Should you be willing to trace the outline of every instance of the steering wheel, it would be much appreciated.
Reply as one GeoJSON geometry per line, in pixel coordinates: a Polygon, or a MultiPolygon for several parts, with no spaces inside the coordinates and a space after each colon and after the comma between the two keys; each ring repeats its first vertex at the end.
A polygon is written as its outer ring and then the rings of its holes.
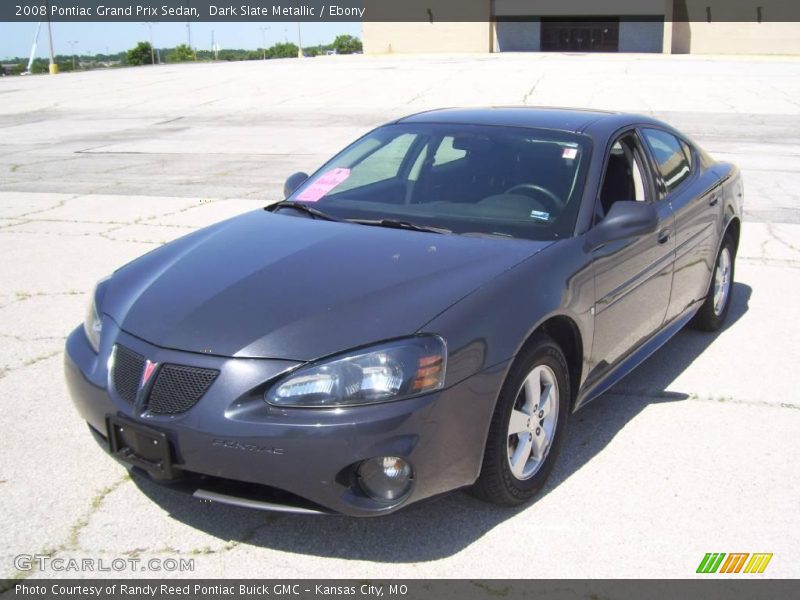
{"type": "Polygon", "coordinates": [[[562,203],[558,196],[549,190],[536,184],[528,183],[523,183],[514,186],[504,192],[504,194],[519,194],[520,192],[532,197],[537,200],[542,201],[550,212],[556,214],[562,209],[562,203]]]}

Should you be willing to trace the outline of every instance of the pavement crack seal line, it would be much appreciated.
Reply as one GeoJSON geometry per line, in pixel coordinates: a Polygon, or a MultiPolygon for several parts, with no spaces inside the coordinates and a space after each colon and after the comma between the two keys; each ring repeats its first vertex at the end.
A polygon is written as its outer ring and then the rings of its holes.
{"type": "Polygon", "coordinates": [[[522,104],[527,105],[529,99],[535,92],[538,86],[543,79],[543,75],[538,77],[529,90],[524,95],[522,99],[522,104]]]}
{"type": "Polygon", "coordinates": [[[27,292],[21,291],[13,292],[15,298],[9,302],[2,305],[0,309],[4,308],[18,302],[22,302],[35,297],[45,297],[68,296],[79,296],[87,293],[83,291],[71,290],[66,292],[27,292]]]}
{"type": "Polygon", "coordinates": [[[736,257],[737,262],[742,262],[748,264],[754,264],[760,266],[778,266],[790,268],[800,268],[800,259],[795,260],[791,259],[769,259],[749,257],[736,257]]]}
{"type": "MultiPolygon", "coordinates": [[[[55,548],[47,546],[35,554],[45,555],[51,558],[61,552],[74,551],[80,550],[78,540],[81,533],[88,525],[92,517],[99,509],[107,497],[132,478],[127,472],[122,478],[97,492],[90,500],[90,506],[83,516],[79,517],[71,526],[66,541],[55,548]]],[[[9,577],[0,582],[0,595],[11,589],[16,583],[38,573],[38,568],[33,568],[27,571],[18,570],[9,577]]]]}
{"type": "MultiPolygon", "coordinates": [[[[259,531],[271,525],[276,521],[285,517],[285,515],[273,514],[265,515],[266,522],[253,526],[236,539],[227,540],[220,548],[216,549],[206,546],[190,549],[187,553],[191,555],[209,555],[222,554],[230,551],[243,544],[246,544],[256,537],[259,531]]],[[[181,554],[178,550],[168,548],[160,552],[169,552],[181,554]]]]}
{"type": "Polygon", "coordinates": [[[800,248],[797,247],[786,241],[780,237],[778,235],[774,228],[774,224],[768,221],[767,226],[768,233],[773,240],[783,245],[793,251],[800,253],[800,248]]]}
{"type": "Polygon", "coordinates": [[[717,396],[713,395],[701,396],[695,393],[686,394],[688,393],[665,391],[641,390],[626,390],[622,391],[608,391],[604,395],[641,399],[656,402],[667,400],[680,401],[691,401],[709,403],[721,403],[780,409],[787,409],[800,410],[800,404],[794,404],[787,402],[770,402],[762,400],[744,399],[738,399],[731,396],[727,396],[721,395],[717,396]]]}
{"type": "Polygon", "coordinates": [[[48,353],[43,353],[32,358],[15,367],[5,367],[0,369],[0,379],[4,378],[9,374],[49,359],[62,354],[63,350],[59,349],[48,353]]]}
{"type": "Polygon", "coordinates": [[[41,213],[59,209],[64,207],[68,201],[74,200],[81,197],[83,194],[76,194],[71,197],[60,200],[54,205],[20,214],[14,217],[20,219],[26,219],[27,217],[41,213]]]}
{"type": "MultiPolygon", "coordinates": [[[[122,555],[132,558],[138,558],[145,554],[154,555],[180,555],[199,556],[220,555],[231,551],[239,546],[250,542],[261,529],[271,525],[276,521],[286,516],[284,515],[266,515],[266,522],[253,526],[237,539],[228,540],[218,548],[213,548],[209,546],[196,547],[183,551],[168,545],[155,549],[139,547],[121,551],[92,551],[93,554],[102,555],[108,554],[117,555],[122,555]]],[[[95,498],[92,503],[93,509],[90,514],[77,522],[73,527],[70,538],[71,546],[66,546],[56,549],[53,554],[64,550],[79,551],[88,551],[79,546],[77,539],[83,529],[88,525],[88,521],[94,511],[98,509],[105,497],[125,480],[101,491],[102,498],[95,498]]]]}
{"type": "MultiPolygon", "coordinates": [[[[44,546],[36,555],[47,555],[50,559],[63,552],[91,552],[80,546],[79,541],[80,535],[88,526],[92,518],[100,509],[107,498],[124,484],[131,481],[131,475],[127,473],[121,478],[100,490],[91,498],[89,507],[84,514],[76,519],[71,526],[66,540],[57,547],[44,546]]],[[[136,558],[145,553],[166,555],[177,554],[188,554],[194,556],[223,554],[251,541],[261,531],[286,515],[266,515],[266,521],[252,527],[237,539],[228,540],[219,549],[214,549],[208,546],[193,548],[184,553],[177,549],[170,546],[166,546],[152,550],[145,548],[138,548],[114,553],[136,558]]],[[[35,568],[28,571],[22,571],[18,570],[9,577],[0,582],[0,595],[13,588],[15,583],[37,574],[39,570],[35,568]]],[[[104,551],[90,551],[95,554],[105,554],[104,551]]]]}
{"type": "Polygon", "coordinates": [[[51,341],[62,341],[66,340],[66,336],[42,336],[26,337],[14,334],[4,333],[0,332],[0,338],[5,338],[21,342],[28,342],[51,341]]]}
{"type": "MultiPolygon", "coordinates": [[[[133,221],[115,221],[111,220],[105,221],[96,221],[76,219],[47,219],[43,218],[33,219],[24,219],[17,223],[0,226],[0,229],[3,229],[25,224],[40,223],[55,223],[101,225],[111,225],[115,226],[105,232],[107,233],[122,227],[137,225],[143,225],[153,227],[171,227],[189,229],[194,227],[182,225],[151,223],[142,221],[142,219],[157,219],[162,217],[158,216],[156,217],[142,217],[133,221]]],[[[32,232],[21,231],[11,233],[30,233],[32,232]]],[[[162,216],[169,216],[176,213],[170,213],[162,216]]],[[[50,232],[34,232],[37,233],[52,233],[50,232]]],[[[93,233],[87,233],[86,235],[93,235],[93,233]]]]}
{"type": "Polygon", "coordinates": [[[13,227],[30,223],[31,221],[27,219],[8,219],[15,222],[8,223],[3,225],[0,225],[0,229],[5,229],[13,227]]]}
{"type": "Polygon", "coordinates": [[[95,234],[91,234],[113,242],[132,243],[152,245],[157,244],[164,245],[166,242],[162,240],[160,241],[136,239],[134,238],[125,238],[113,237],[110,234],[127,226],[122,226],[115,228],[113,228],[105,232],[99,232],[95,234]]]}

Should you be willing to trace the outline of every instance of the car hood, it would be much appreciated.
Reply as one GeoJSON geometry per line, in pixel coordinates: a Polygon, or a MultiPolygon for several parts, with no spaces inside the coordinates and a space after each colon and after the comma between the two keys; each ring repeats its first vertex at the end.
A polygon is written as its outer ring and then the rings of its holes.
{"type": "Polygon", "coordinates": [[[437,234],[310,219],[257,210],[193,233],[149,253],[117,271],[109,282],[101,307],[124,331],[160,347],[225,356],[271,358],[306,361],[382,340],[408,335],[482,285],[551,243],[437,234]]]}

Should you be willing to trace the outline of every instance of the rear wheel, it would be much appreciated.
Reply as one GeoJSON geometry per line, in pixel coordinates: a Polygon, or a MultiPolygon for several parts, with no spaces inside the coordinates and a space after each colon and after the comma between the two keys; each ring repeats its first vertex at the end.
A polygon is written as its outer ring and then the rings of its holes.
{"type": "Polygon", "coordinates": [[[529,500],[540,490],[552,470],[564,433],[568,414],[570,393],[567,363],[558,345],[548,336],[537,334],[512,367],[501,392],[492,420],[480,476],[471,491],[480,498],[499,505],[514,506],[529,500]]]}
{"type": "Polygon", "coordinates": [[[691,327],[705,331],[718,331],[726,319],[729,310],[734,278],[735,254],[734,242],[730,235],[726,234],[718,254],[708,294],[703,304],[691,322],[691,327]]]}

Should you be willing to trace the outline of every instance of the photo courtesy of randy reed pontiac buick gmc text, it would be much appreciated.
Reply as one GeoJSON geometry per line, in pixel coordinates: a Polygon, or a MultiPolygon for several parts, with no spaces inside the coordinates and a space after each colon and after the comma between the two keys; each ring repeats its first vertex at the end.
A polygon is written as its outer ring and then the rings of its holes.
{"type": "Polygon", "coordinates": [[[303,593],[313,593],[317,596],[350,595],[383,597],[385,592],[391,595],[406,595],[408,586],[402,584],[394,584],[386,586],[369,584],[353,585],[326,585],[322,584],[306,585],[280,583],[272,584],[239,584],[235,585],[194,583],[177,585],[164,583],[158,584],[130,584],[126,583],[92,584],[34,584],[22,582],[15,585],[15,594],[19,596],[51,596],[94,597],[122,596],[139,597],[202,597],[237,596],[246,597],[269,596],[297,596],[303,593]]]}

